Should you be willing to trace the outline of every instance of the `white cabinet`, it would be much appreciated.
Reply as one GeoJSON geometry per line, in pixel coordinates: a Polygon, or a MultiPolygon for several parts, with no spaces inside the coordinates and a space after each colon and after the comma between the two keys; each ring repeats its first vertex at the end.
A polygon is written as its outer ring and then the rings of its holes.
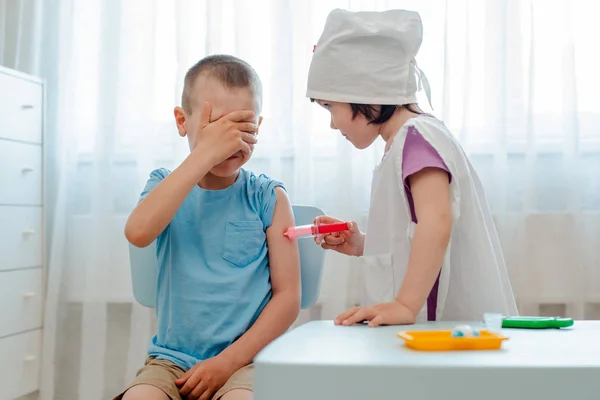
{"type": "MultiPolygon", "coordinates": [[[[30,144],[15,142],[8,140],[3,140],[0,144],[0,204],[5,205],[17,205],[40,206],[42,202],[42,144],[30,144]]],[[[0,136],[3,129],[2,123],[0,120],[0,136]]]]}
{"type": "Polygon", "coordinates": [[[42,207],[7,206],[0,206],[0,271],[39,267],[43,264],[42,245],[43,230],[42,217],[42,207]]]}
{"type": "Polygon", "coordinates": [[[33,143],[42,143],[43,97],[43,86],[39,80],[10,70],[2,69],[0,72],[0,122],[0,133],[3,137],[16,140],[33,143]]]}
{"type": "Polygon", "coordinates": [[[3,361],[3,365],[0,368],[0,400],[10,400],[15,399],[36,391],[39,389],[40,374],[40,364],[42,338],[40,329],[0,339],[0,357],[3,361]]]}
{"type": "Polygon", "coordinates": [[[10,271],[2,273],[0,281],[0,303],[2,306],[0,309],[0,337],[6,337],[16,333],[29,331],[41,328],[42,324],[42,270],[39,268],[10,271]]]}
{"type": "Polygon", "coordinates": [[[43,82],[37,78],[0,67],[0,361],[0,400],[12,400],[34,392],[39,389],[45,280],[44,231],[44,146],[43,135],[44,89],[43,82]]]}

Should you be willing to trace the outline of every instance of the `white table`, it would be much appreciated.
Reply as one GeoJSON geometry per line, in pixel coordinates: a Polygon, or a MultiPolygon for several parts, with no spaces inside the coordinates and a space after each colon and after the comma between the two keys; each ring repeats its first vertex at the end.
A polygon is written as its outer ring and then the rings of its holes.
{"type": "Polygon", "coordinates": [[[331,321],[314,321],[301,326],[281,337],[262,351],[255,360],[254,394],[256,400],[302,400],[407,399],[514,400],[518,399],[551,400],[557,399],[590,400],[600,399],[600,321],[579,321],[569,330],[526,330],[506,329],[502,332],[510,338],[499,351],[421,352],[408,349],[396,335],[399,330],[450,329],[458,323],[430,323],[406,327],[397,326],[374,328],[364,326],[342,327],[334,326],[331,321]]]}

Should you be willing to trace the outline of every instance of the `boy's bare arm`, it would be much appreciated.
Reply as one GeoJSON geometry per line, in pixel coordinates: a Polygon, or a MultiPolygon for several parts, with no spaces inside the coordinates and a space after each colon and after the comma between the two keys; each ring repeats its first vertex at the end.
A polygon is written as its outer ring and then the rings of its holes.
{"type": "Polygon", "coordinates": [[[205,176],[212,167],[207,157],[198,154],[201,149],[197,147],[178,167],[155,187],[136,207],[128,219],[125,229],[125,235],[129,242],[138,247],[146,247],[155,240],[171,221],[186,197],[197,183],[205,176]]]}
{"type": "Polygon", "coordinates": [[[251,122],[255,115],[253,111],[241,110],[234,111],[210,123],[211,111],[211,104],[205,103],[202,109],[200,117],[200,130],[196,136],[192,151],[184,162],[155,187],[136,207],[128,219],[125,229],[125,235],[129,242],[138,247],[146,247],[155,240],[170,222],[188,194],[192,189],[210,170],[213,166],[220,163],[239,150],[246,152],[250,151],[248,144],[256,144],[256,137],[257,125],[251,122]]]}
{"type": "Polygon", "coordinates": [[[294,217],[289,199],[285,191],[278,187],[276,191],[277,198],[272,225],[267,230],[267,239],[273,296],[251,328],[221,354],[233,363],[236,369],[240,368],[250,363],[263,348],[286,331],[296,319],[300,309],[301,295],[299,250],[296,241],[290,240],[283,236],[284,229],[294,225],[294,217]]]}

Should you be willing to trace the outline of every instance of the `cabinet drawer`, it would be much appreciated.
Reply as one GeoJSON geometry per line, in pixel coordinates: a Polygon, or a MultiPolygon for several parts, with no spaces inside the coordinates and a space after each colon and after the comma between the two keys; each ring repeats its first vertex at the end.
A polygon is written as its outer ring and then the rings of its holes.
{"type": "Polygon", "coordinates": [[[8,269],[15,269],[29,267],[37,267],[41,266],[43,261],[42,254],[43,249],[42,244],[42,207],[14,206],[0,206],[0,271],[8,269]]]}
{"type": "Polygon", "coordinates": [[[0,400],[11,400],[39,390],[40,376],[41,342],[41,330],[36,330],[22,334],[0,339],[0,370],[0,400]]]}
{"type": "Polygon", "coordinates": [[[5,138],[38,143],[42,143],[42,113],[43,97],[41,84],[14,77],[0,72],[0,137],[5,138]]]}
{"type": "Polygon", "coordinates": [[[23,144],[0,139],[0,205],[42,205],[42,150],[40,145],[23,144]]]}
{"type": "Polygon", "coordinates": [[[40,328],[42,325],[42,308],[43,290],[42,268],[0,272],[0,338],[9,335],[29,330],[40,328]]]}

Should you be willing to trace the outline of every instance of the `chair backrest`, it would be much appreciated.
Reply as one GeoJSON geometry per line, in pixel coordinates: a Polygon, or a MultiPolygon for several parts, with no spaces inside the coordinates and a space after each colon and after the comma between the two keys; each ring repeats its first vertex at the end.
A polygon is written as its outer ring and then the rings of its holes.
{"type": "MultiPolygon", "coordinates": [[[[136,301],[145,307],[155,307],[156,303],[157,278],[158,268],[156,242],[144,248],[137,248],[129,243],[129,253],[133,292],[136,301]]],[[[319,295],[325,254],[324,250],[309,239],[298,239],[300,257],[302,293],[301,308],[307,308],[313,305],[317,300],[319,295]]],[[[296,225],[312,224],[313,219],[317,216],[325,214],[318,207],[294,205],[293,209],[296,225]]]]}

